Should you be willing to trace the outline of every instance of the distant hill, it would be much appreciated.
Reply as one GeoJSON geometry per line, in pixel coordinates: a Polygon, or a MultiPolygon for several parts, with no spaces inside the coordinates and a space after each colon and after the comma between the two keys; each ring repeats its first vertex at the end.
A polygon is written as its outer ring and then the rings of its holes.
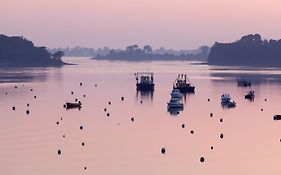
{"type": "Polygon", "coordinates": [[[8,37],[10,36],[0,35],[0,67],[22,67],[36,66],[40,67],[51,66],[61,66],[65,64],[61,59],[62,55],[63,57],[63,52],[59,51],[53,54],[49,53],[45,47],[35,47],[33,43],[22,37],[16,36],[8,37]]]}
{"type": "Polygon", "coordinates": [[[268,40],[264,39],[264,41],[259,34],[251,34],[242,37],[241,39],[235,42],[231,43],[220,43],[216,42],[211,48],[208,58],[208,63],[211,65],[216,65],[237,66],[250,66],[273,67],[281,67],[281,40],[268,40]]]}
{"type": "Polygon", "coordinates": [[[183,51],[167,50],[163,48],[157,49],[158,50],[153,50],[151,46],[147,45],[142,48],[137,45],[132,45],[125,48],[127,49],[124,50],[117,50],[111,49],[107,55],[98,55],[92,59],[111,60],[195,60],[206,61],[209,51],[209,47],[205,46],[200,47],[200,48],[195,51],[191,52],[192,51],[183,51]]]}

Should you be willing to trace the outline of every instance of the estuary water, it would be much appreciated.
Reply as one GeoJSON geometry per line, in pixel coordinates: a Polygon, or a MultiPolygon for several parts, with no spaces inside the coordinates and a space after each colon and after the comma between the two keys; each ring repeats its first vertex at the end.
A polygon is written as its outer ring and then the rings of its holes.
{"type": "Polygon", "coordinates": [[[131,175],[155,174],[168,175],[174,174],[181,175],[203,174],[208,175],[281,175],[281,121],[274,121],[273,116],[281,113],[281,69],[213,66],[188,62],[176,61],[154,61],[140,62],[92,60],[88,58],[65,58],[65,61],[78,64],[59,68],[1,68],[0,73],[0,174],[11,175],[68,175],[87,174],[110,175],[114,174],[131,175]],[[196,86],[195,93],[184,95],[184,110],[172,114],[166,110],[173,84],[178,74],[187,74],[192,84],[196,86]],[[134,72],[154,72],[155,88],[154,93],[137,93],[134,72]],[[237,107],[229,109],[221,107],[220,96],[224,93],[229,93],[233,100],[237,103],[237,107]],[[67,102],[75,102],[75,98],[82,102],[82,109],[67,110],[62,106],[67,102]],[[237,80],[242,78],[252,81],[252,87],[237,87],[237,80]],[[243,96],[250,90],[254,90],[256,95],[254,101],[246,101],[243,96]],[[160,153],[162,148],[166,150],[165,154],[160,153]],[[200,162],[200,157],[204,157],[204,162],[200,162]],[[123,102],[120,97],[125,97],[123,102]]]}

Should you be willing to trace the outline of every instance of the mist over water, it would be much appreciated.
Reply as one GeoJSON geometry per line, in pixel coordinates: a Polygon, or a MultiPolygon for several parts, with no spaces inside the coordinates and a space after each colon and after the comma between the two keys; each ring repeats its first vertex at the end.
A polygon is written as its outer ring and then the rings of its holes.
{"type": "Polygon", "coordinates": [[[281,149],[281,123],[272,119],[274,115],[280,114],[281,82],[281,70],[243,67],[226,67],[202,65],[179,61],[157,61],[137,62],[92,60],[87,58],[66,58],[65,62],[72,62],[78,64],[59,68],[28,68],[0,70],[0,157],[0,174],[43,175],[58,175],[63,174],[74,175],[83,173],[89,174],[204,174],[235,175],[239,174],[272,175],[280,175],[281,149]],[[188,94],[183,98],[184,110],[174,114],[168,112],[167,107],[173,83],[179,73],[186,73],[192,84],[196,87],[195,94],[188,94]],[[138,93],[136,89],[134,73],[144,71],[154,72],[155,88],[154,93],[138,93]],[[228,93],[237,104],[236,108],[230,109],[222,108],[220,98],[223,93],[228,93]],[[76,98],[82,101],[82,109],[64,110],[63,105],[67,101],[74,102],[76,98]],[[252,80],[252,87],[237,87],[236,80],[241,78],[252,80]],[[256,94],[255,100],[251,102],[244,99],[244,95],[250,90],[254,90],[256,94]],[[164,156],[160,151],[163,147],[167,148],[164,156]],[[204,157],[205,161],[201,164],[200,157],[204,157]],[[61,155],[56,154],[61,149],[61,155]],[[31,111],[27,116],[26,110],[31,111]],[[125,101],[120,101],[123,96],[125,101]],[[184,123],[186,128],[181,128],[184,123]],[[79,126],[84,126],[82,131],[79,126]],[[219,138],[222,133],[223,139],[219,138]]]}

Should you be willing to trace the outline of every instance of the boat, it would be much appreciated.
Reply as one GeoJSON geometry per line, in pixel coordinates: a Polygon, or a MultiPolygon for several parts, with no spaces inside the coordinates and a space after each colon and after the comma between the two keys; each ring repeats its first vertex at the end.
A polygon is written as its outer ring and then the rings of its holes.
{"type": "Polygon", "coordinates": [[[251,86],[251,82],[246,80],[240,79],[242,80],[237,80],[237,86],[240,87],[246,87],[251,86]]]}
{"type": "Polygon", "coordinates": [[[182,94],[179,89],[173,89],[171,93],[170,92],[171,98],[175,98],[182,99],[182,94]]]}
{"type": "Polygon", "coordinates": [[[82,103],[79,101],[78,103],[74,103],[66,102],[66,109],[79,108],[80,108],[82,107],[82,103]]]}
{"type": "Polygon", "coordinates": [[[281,120],[281,115],[276,115],[272,118],[275,120],[281,120]]]}
{"type": "Polygon", "coordinates": [[[169,102],[167,103],[168,107],[167,105],[168,109],[174,108],[183,109],[183,104],[180,99],[176,98],[171,98],[169,102]]]}
{"type": "Polygon", "coordinates": [[[231,101],[231,98],[229,94],[224,94],[222,95],[221,96],[221,104],[223,107],[232,108],[236,107],[236,103],[233,101],[231,101]]]}
{"type": "Polygon", "coordinates": [[[135,77],[137,82],[136,85],[138,91],[153,91],[154,89],[155,84],[154,83],[154,77],[153,79],[154,74],[150,72],[144,72],[140,73],[135,73],[135,77]]]}
{"type": "Polygon", "coordinates": [[[231,99],[229,94],[225,94],[221,95],[221,100],[222,104],[224,102],[229,102],[231,99]]]}
{"type": "Polygon", "coordinates": [[[173,89],[179,89],[181,93],[194,93],[195,91],[195,86],[192,86],[186,74],[179,74],[173,85],[173,89]]]}
{"type": "Polygon", "coordinates": [[[254,91],[250,91],[246,94],[248,95],[245,95],[245,99],[252,100],[254,100],[255,95],[254,91]]]}

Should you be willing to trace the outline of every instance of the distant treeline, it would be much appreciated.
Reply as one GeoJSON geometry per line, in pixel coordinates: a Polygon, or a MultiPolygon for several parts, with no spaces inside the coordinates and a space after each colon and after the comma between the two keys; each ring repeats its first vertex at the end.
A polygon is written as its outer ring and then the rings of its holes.
{"type": "Polygon", "coordinates": [[[142,48],[137,45],[131,45],[133,46],[129,46],[124,50],[117,50],[111,49],[109,53],[106,55],[98,55],[92,59],[96,59],[117,60],[206,60],[207,57],[209,52],[209,47],[205,46],[200,47],[200,48],[195,51],[191,52],[192,51],[186,51],[162,50],[153,50],[151,46],[147,45],[142,48]]]}
{"type": "Polygon", "coordinates": [[[180,50],[166,49],[162,47],[158,49],[152,49],[152,47],[148,45],[147,45],[142,48],[136,45],[131,45],[133,46],[128,46],[125,50],[119,49],[111,49],[108,47],[101,48],[97,49],[81,47],[67,48],[61,48],[49,49],[49,51],[53,53],[59,51],[63,51],[65,54],[65,56],[84,57],[93,57],[96,59],[119,60],[124,60],[139,59],[143,60],[152,59],[157,59],[161,60],[168,59],[170,60],[179,59],[185,60],[186,59],[206,60],[208,55],[209,49],[210,48],[206,46],[202,46],[197,49],[191,50],[180,50]]]}
{"type": "Polygon", "coordinates": [[[220,43],[216,42],[211,48],[208,58],[208,63],[212,65],[217,65],[238,66],[253,66],[276,67],[281,67],[281,40],[275,40],[271,39],[269,41],[265,39],[263,40],[259,34],[243,36],[240,40],[232,43],[220,43]]]}
{"type": "Polygon", "coordinates": [[[11,37],[3,35],[0,35],[0,67],[7,66],[16,66],[14,67],[21,66],[60,66],[64,64],[61,59],[62,55],[63,57],[63,52],[57,52],[53,54],[49,53],[45,47],[35,47],[33,43],[22,37],[16,36],[11,37]]]}

